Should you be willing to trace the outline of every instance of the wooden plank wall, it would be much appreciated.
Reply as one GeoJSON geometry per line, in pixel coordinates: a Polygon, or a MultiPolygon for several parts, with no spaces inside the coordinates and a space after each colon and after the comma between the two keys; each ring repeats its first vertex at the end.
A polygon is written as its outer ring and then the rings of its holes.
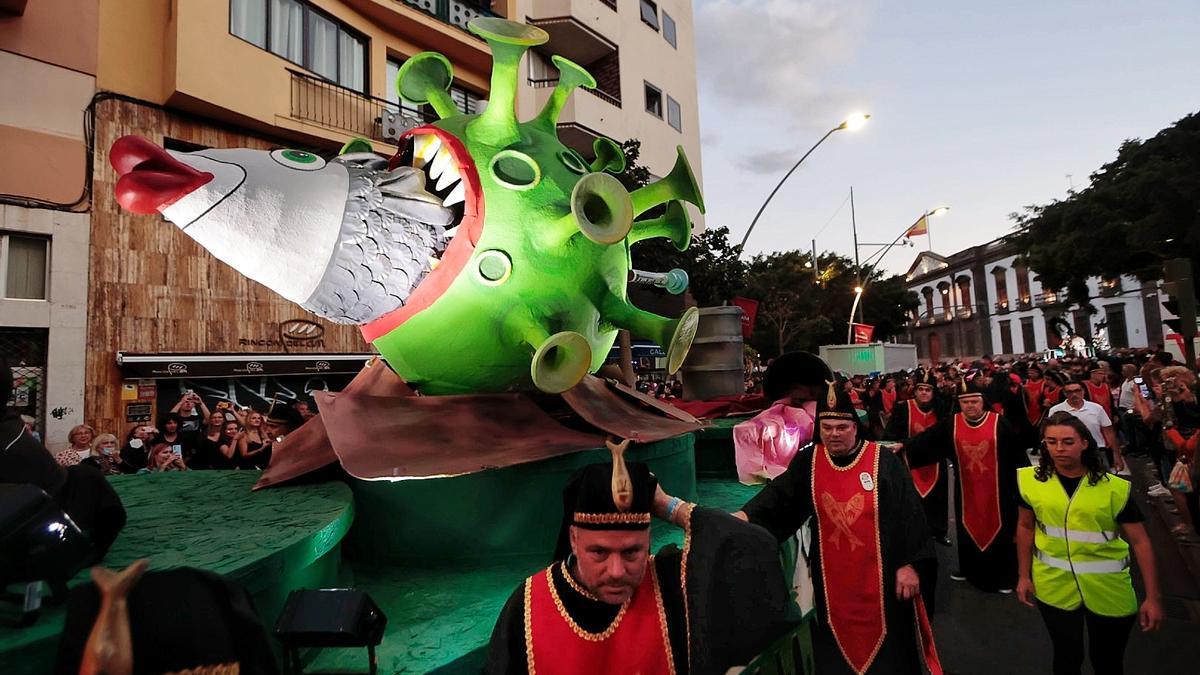
{"type": "Polygon", "coordinates": [[[118,100],[107,100],[98,105],[95,132],[94,188],[90,248],[87,352],[85,382],[85,420],[100,432],[123,433],[130,425],[124,424],[121,390],[122,379],[116,364],[116,351],[154,353],[246,352],[250,353],[283,352],[281,347],[239,347],[239,338],[260,339],[277,337],[279,323],[291,319],[308,319],[325,327],[322,352],[357,353],[372,351],[356,326],[332,325],[224,265],[162,217],[134,215],[119,208],[112,193],[116,176],[108,160],[108,150],[116,139],[127,134],[138,134],[160,144],[167,137],[211,147],[278,148],[263,139],[156,108],[118,100]]]}

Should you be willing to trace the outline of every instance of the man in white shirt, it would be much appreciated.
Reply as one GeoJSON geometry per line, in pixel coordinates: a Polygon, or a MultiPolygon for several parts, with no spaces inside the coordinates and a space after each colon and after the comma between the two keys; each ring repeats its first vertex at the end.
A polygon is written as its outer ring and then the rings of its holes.
{"type": "Polygon", "coordinates": [[[1085,399],[1083,383],[1077,380],[1070,380],[1062,387],[1066,400],[1050,408],[1048,416],[1058,412],[1067,412],[1079,419],[1085,424],[1108,460],[1110,466],[1117,471],[1123,470],[1125,465],[1111,420],[1101,405],[1085,399]]]}

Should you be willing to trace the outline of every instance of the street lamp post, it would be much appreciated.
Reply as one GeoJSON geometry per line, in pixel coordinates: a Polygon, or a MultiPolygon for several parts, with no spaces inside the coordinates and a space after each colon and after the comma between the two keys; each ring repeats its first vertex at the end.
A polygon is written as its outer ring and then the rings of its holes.
{"type": "MultiPolygon", "coordinates": [[[[909,226],[891,242],[864,262],[864,266],[872,269],[880,262],[890,249],[896,245],[908,234],[913,226],[909,226]]],[[[862,296],[870,279],[870,273],[863,275],[861,266],[858,270],[860,282],[855,288],[855,297],[853,302],[849,320],[852,324],[862,296]]],[[[949,206],[940,206],[931,210],[927,210],[922,217],[926,222],[926,236],[928,236],[928,218],[949,211],[949,206]]],[[[853,325],[848,325],[848,344],[852,344],[853,325]]],[[[860,245],[882,245],[864,243],[860,245]]],[[[856,246],[856,258],[857,256],[857,244],[856,246]]]]}
{"type": "Polygon", "coordinates": [[[750,235],[765,209],[777,192],[797,168],[827,139],[836,131],[845,130],[855,130],[862,127],[871,116],[867,114],[857,113],[851,115],[837,126],[831,129],[822,136],[796,163],[783,177],[768,196],[759,209],[751,223],[740,244],[743,251],[750,235]]]}

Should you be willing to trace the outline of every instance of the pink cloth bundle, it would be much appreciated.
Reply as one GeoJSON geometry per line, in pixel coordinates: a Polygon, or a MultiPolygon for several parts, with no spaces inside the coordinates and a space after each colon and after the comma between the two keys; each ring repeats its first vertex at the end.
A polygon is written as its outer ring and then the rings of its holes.
{"type": "Polygon", "coordinates": [[[736,425],[733,429],[735,460],[739,481],[745,484],[765,483],[782,473],[800,448],[812,441],[814,435],[816,405],[814,401],[805,402],[803,407],[793,407],[779,400],[754,418],[736,425]]]}

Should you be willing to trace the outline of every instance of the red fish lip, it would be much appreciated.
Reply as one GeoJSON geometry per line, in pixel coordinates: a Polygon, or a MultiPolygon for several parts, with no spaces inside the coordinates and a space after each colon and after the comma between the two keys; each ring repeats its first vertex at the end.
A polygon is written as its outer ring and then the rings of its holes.
{"type": "Polygon", "coordinates": [[[109,160],[119,177],[114,189],[117,202],[125,209],[138,214],[155,214],[214,179],[213,174],[200,171],[176,159],[159,146],[140,136],[128,135],[118,139],[110,149],[109,160]]]}
{"type": "MultiPolygon", "coordinates": [[[[431,134],[436,136],[450,152],[465,185],[464,212],[456,233],[441,258],[440,264],[423,279],[411,292],[404,305],[362,326],[361,331],[367,341],[371,342],[385,335],[438,300],[466,267],[481,236],[484,225],[484,200],[479,176],[471,157],[460,139],[449,132],[428,124],[411,130],[402,135],[401,142],[419,134],[431,134]]],[[[399,152],[392,160],[392,169],[399,163],[399,152]]]]}

